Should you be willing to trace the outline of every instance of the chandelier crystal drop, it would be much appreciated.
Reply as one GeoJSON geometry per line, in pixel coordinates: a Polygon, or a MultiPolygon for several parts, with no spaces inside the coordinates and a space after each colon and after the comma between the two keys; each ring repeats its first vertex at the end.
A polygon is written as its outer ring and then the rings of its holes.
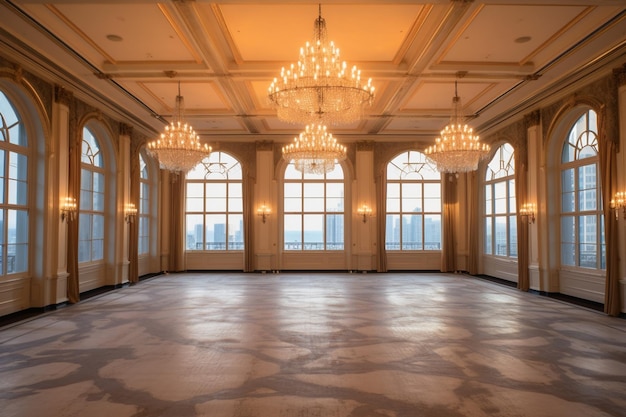
{"type": "Polygon", "coordinates": [[[180,94],[180,82],[178,88],[179,92],[176,98],[176,105],[174,117],[170,125],[166,126],[164,131],[159,138],[148,143],[147,148],[148,153],[159,161],[160,168],[166,170],[173,172],[186,173],[193,168],[211,153],[212,149],[209,145],[201,143],[199,137],[191,126],[183,121],[184,102],[183,98],[180,94]]]}
{"type": "Polygon", "coordinates": [[[346,147],[338,143],[332,134],[328,133],[325,125],[318,124],[316,125],[307,125],[304,132],[301,132],[298,137],[294,137],[294,143],[283,147],[282,152],[283,158],[287,161],[294,161],[295,169],[303,173],[320,174],[324,174],[333,170],[337,162],[346,159],[346,147]]]}
{"type": "Polygon", "coordinates": [[[435,140],[435,144],[428,147],[424,152],[428,158],[436,165],[438,171],[446,173],[455,173],[468,172],[476,170],[480,161],[484,160],[488,155],[490,150],[490,146],[480,142],[478,135],[475,135],[473,129],[464,123],[464,119],[461,115],[461,103],[457,91],[457,84],[455,80],[455,95],[453,99],[453,113],[450,123],[440,132],[440,136],[435,140]]]}
{"type": "Polygon", "coordinates": [[[328,42],[326,23],[321,16],[321,5],[319,5],[319,17],[315,20],[314,31],[314,41],[301,48],[298,62],[287,68],[283,67],[279,78],[275,78],[268,89],[268,97],[271,103],[277,110],[278,119],[291,123],[303,124],[318,123],[328,125],[334,125],[351,123],[362,119],[365,105],[370,105],[373,99],[375,90],[370,78],[365,84],[361,80],[361,72],[354,65],[350,71],[346,62],[340,60],[340,52],[332,41],[328,42]]]}

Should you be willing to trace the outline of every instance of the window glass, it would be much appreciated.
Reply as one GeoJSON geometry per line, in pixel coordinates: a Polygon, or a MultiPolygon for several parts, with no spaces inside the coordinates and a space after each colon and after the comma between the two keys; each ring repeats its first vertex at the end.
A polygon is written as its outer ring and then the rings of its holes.
{"type": "Polygon", "coordinates": [[[560,182],[561,201],[560,213],[561,217],[560,226],[561,265],[565,266],[594,269],[606,269],[603,217],[598,168],[597,116],[594,111],[588,110],[577,119],[570,129],[561,151],[560,182]]]}
{"type": "Polygon", "coordinates": [[[139,157],[139,171],[140,175],[139,196],[139,205],[137,214],[138,228],[138,256],[149,254],[150,250],[150,179],[148,167],[142,154],[140,152],[139,157]]]}
{"type": "Polygon", "coordinates": [[[296,169],[292,161],[286,168],[284,176],[283,193],[283,234],[284,250],[291,251],[333,251],[344,250],[345,232],[344,227],[345,211],[344,206],[345,190],[343,169],[338,163],[333,170],[325,174],[316,174],[302,173],[296,169]]]}
{"type": "Polygon", "coordinates": [[[93,132],[87,127],[83,127],[83,133],[81,163],[81,182],[79,212],[79,250],[78,256],[79,262],[99,262],[104,260],[104,247],[105,225],[104,217],[105,203],[105,178],[100,143],[93,132]]]}
{"type": "Polygon", "coordinates": [[[516,210],[514,149],[510,144],[506,143],[498,148],[493,157],[487,165],[484,190],[485,202],[485,218],[484,245],[483,249],[485,254],[511,258],[517,258],[517,239],[516,210]]]}
{"type": "Polygon", "coordinates": [[[185,207],[186,217],[186,251],[240,251],[244,249],[243,217],[243,197],[242,170],[239,161],[229,154],[224,152],[213,152],[186,175],[186,203],[185,207]]]}
{"type": "Polygon", "coordinates": [[[390,251],[408,251],[441,250],[441,212],[442,208],[441,187],[441,175],[422,153],[414,151],[410,151],[398,155],[387,164],[386,227],[385,248],[390,251]]]}
{"type": "Polygon", "coordinates": [[[28,178],[29,165],[29,151],[27,147],[28,142],[22,119],[7,96],[0,90],[0,276],[19,273],[27,273],[29,261],[29,212],[28,208],[29,198],[28,178]]]}

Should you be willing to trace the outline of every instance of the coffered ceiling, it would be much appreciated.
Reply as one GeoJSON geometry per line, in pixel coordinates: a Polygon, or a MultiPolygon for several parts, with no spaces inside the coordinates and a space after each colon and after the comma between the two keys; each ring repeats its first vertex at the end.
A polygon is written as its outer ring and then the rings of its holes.
{"type": "MultiPolygon", "coordinates": [[[[88,101],[97,101],[119,116],[123,116],[149,136],[158,133],[172,114],[179,83],[186,104],[185,117],[206,141],[251,140],[287,140],[304,127],[280,122],[267,100],[267,88],[283,67],[297,61],[300,47],[313,38],[313,26],[320,4],[299,0],[164,1],[122,0],[0,1],[0,15],[7,51],[22,60],[25,50],[53,64],[60,82],[88,101]]],[[[376,141],[433,139],[449,119],[455,79],[465,110],[480,134],[529,113],[538,99],[565,94],[581,76],[591,74],[608,61],[623,65],[626,54],[626,7],[623,1],[553,0],[549,2],[528,0],[456,1],[445,0],[424,2],[404,1],[323,1],[320,8],[327,25],[329,38],[340,48],[342,59],[360,68],[364,78],[372,78],[377,93],[362,122],[331,128],[335,136],[349,140],[368,138],[376,141]]]]}

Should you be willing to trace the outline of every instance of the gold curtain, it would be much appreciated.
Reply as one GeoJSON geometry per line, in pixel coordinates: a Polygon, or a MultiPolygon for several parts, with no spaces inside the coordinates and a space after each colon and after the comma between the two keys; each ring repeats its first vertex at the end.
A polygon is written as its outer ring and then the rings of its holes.
{"type": "Polygon", "coordinates": [[[140,176],[139,153],[139,147],[133,145],[131,140],[130,161],[130,189],[129,195],[130,203],[134,204],[137,211],[134,222],[129,223],[129,251],[128,255],[129,261],[129,282],[132,284],[139,282],[138,263],[139,212],[140,206],[140,176]]]}
{"type": "Polygon", "coordinates": [[[518,265],[518,279],[517,288],[523,291],[528,291],[530,287],[529,278],[529,231],[528,218],[519,215],[522,204],[526,203],[528,199],[527,174],[528,175],[526,162],[522,160],[523,152],[515,151],[515,183],[517,222],[517,243],[518,257],[517,261],[518,265]]]}
{"type": "Polygon", "coordinates": [[[377,255],[377,272],[387,272],[386,239],[386,167],[381,170],[381,171],[376,180],[377,214],[377,224],[378,222],[377,235],[378,246],[377,255]]]}
{"type": "Polygon", "coordinates": [[[456,223],[456,205],[458,204],[457,195],[457,179],[456,174],[445,173],[443,176],[442,186],[443,190],[443,219],[442,224],[443,234],[441,266],[441,272],[456,272],[456,235],[455,231],[456,223]]]}
{"type": "Polygon", "coordinates": [[[176,174],[170,173],[169,177],[171,182],[170,208],[169,241],[169,272],[179,272],[185,270],[185,265],[184,254],[185,248],[184,243],[184,232],[183,227],[184,221],[183,217],[184,213],[184,174],[176,174]]]}
{"type": "Polygon", "coordinates": [[[610,202],[615,192],[617,172],[616,161],[617,146],[606,134],[605,120],[603,112],[600,112],[598,122],[600,138],[599,143],[599,162],[601,181],[601,194],[603,207],[605,234],[606,256],[606,274],[605,295],[604,312],[609,315],[614,316],[619,316],[621,309],[621,304],[619,276],[619,246],[617,228],[617,220],[613,211],[610,206],[610,202]]]}
{"type": "Polygon", "coordinates": [[[243,209],[244,239],[244,272],[253,272],[255,268],[254,239],[254,180],[250,175],[246,174],[242,185],[243,189],[243,201],[244,205],[243,209]]]}
{"type": "Polygon", "coordinates": [[[476,276],[479,272],[479,258],[480,254],[479,245],[479,224],[483,224],[479,220],[483,214],[479,212],[479,204],[478,175],[477,171],[473,171],[467,175],[468,183],[469,206],[468,213],[468,242],[469,246],[468,251],[468,273],[476,276]]]}
{"type": "MultiPolygon", "coordinates": [[[[80,299],[79,279],[78,256],[79,234],[79,210],[77,209],[75,218],[66,217],[67,231],[67,270],[68,274],[67,281],[67,297],[69,303],[77,303],[80,299]]],[[[78,209],[80,206],[80,179],[81,167],[82,145],[82,138],[77,134],[76,129],[69,128],[72,133],[70,135],[69,158],[68,183],[68,197],[74,198],[78,209]]]]}

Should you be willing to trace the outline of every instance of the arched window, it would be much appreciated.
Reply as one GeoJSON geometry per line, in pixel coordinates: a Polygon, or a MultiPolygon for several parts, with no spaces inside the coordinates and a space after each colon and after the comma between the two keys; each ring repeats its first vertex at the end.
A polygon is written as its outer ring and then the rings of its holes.
{"type": "Polygon", "coordinates": [[[0,233],[0,275],[28,272],[29,224],[28,217],[28,143],[24,126],[18,114],[11,103],[4,94],[0,91],[0,233]]]}
{"type": "Polygon", "coordinates": [[[441,192],[441,175],[436,169],[435,165],[429,162],[421,152],[411,151],[400,154],[387,164],[386,230],[385,245],[387,250],[392,251],[441,250],[442,207],[441,192]]]}
{"type": "Polygon", "coordinates": [[[81,176],[79,218],[79,236],[78,259],[79,263],[103,261],[104,257],[105,179],[104,167],[100,144],[93,132],[88,127],[84,127],[83,132],[81,162],[81,176]]]}
{"type": "Polygon", "coordinates": [[[186,189],[186,250],[191,251],[207,250],[212,251],[242,251],[244,247],[243,218],[243,198],[242,169],[239,161],[232,156],[224,152],[214,152],[187,174],[186,189]]]}
{"type": "Polygon", "coordinates": [[[510,144],[506,143],[499,147],[487,167],[485,179],[485,220],[484,253],[488,255],[517,258],[517,233],[516,210],[514,149],[510,144]]]}
{"type": "Polygon", "coordinates": [[[150,247],[150,185],[148,173],[148,168],[142,155],[139,153],[140,184],[139,189],[138,231],[138,255],[144,255],[149,253],[150,247]]]}
{"type": "Polygon", "coordinates": [[[297,170],[292,162],[287,165],[284,175],[284,193],[283,204],[284,210],[283,223],[284,251],[337,251],[344,250],[345,235],[344,230],[345,213],[344,204],[344,176],[343,169],[340,164],[335,164],[334,170],[322,175],[303,173],[297,170]]]}
{"type": "Polygon", "coordinates": [[[598,171],[598,157],[597,114],[592,110],[587,110],[572,126],[562,148],[560,169],[561,187],[560,233],[561,247],[561,266],[568,266],[598,269],[605,269],[605,257],[604,220],[602,209],[598,171]]]}

